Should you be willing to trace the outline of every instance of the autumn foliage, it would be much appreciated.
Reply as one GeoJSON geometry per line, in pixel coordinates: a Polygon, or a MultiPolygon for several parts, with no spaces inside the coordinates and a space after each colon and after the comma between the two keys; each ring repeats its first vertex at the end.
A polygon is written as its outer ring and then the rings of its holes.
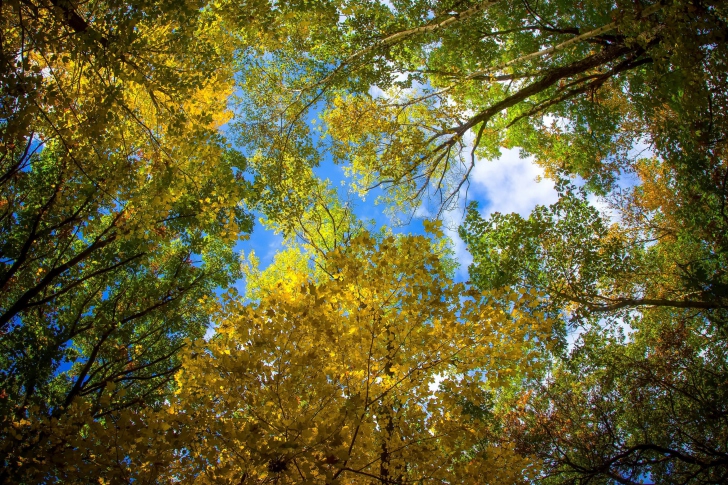
{"type": "Polygon", "coordinates": [[[242,2],[193,0],[9,0],[0,5],[0,483],[319,483],[323,484],[490,483],[723,483],[728,481],[727,254],[728,11],[724,2],[711,0],[567,1],[311,0],[242,2]],[[473,169],[514,147],[533,159],[557,188],[558,201],[528,214],[484,214],[476,204],[464,205],[473,169]],[[377,228],[358,218],[352,199],[373,194],[399,224],[429,213],[419,234],[377,228]],[[240,258],[238,242],[249,238],[256,218],[284,238],[282,249],[265,269],[251,252],[240,258]],[[459,235],[472,257],[468,282],[454,282],[456,260],[440,216],[464,209],[459,235]],[[349,192],[320,177],[322,162],[342,168],[349,192]]]}

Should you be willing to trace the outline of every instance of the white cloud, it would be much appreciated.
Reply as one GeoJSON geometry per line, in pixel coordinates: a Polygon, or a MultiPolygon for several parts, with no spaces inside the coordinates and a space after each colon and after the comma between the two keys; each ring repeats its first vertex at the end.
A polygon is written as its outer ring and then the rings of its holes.
{"type": "MultiPolygon", "coordinates": [[[[536,165],[530,158],[524,159],[520,158],[517,150],[504,150],[500,158],[492,161],[478,160],[470,176],[470,186],[468,190],[468,201],[479,201],[482,215],[486,217],[495,212],[507,213],[515,212],[527,217],[536,205],[546,205],[556,202],[557,196],[553,182],[547,179],[537,182],[537,177],[543,177],[543,169],[536,165]]],[[[456,232],[464,216],[464,191],[463,189],[460,208],[443,214],[445,232],[453,242],[455,257],[460,265],[455,279],[462,280],[468,279],[467,267],[472,263],[472,256],[467,250],[466,246],[456,232]]]]}
{"type": "Polygon", "coordinates": [[[394,6],[390,0],[381,0],[380,3],[388,7],[391,11],[395,11],[395,10],[394,6]]]}
{"type": "Polygon", "coordinates": [[[210,323],[207,328],[206,331],[205,335],[203,337],[204,341],[208,341],[216,334],[217,324],[213,323],[210,323]]]}
{"type": "Polygon", "coordinates": [[[502,155],[499,159],[491,161],[479,160],[471,173],[470,179],[471,183],[469,194],[470,198],[480,202],[481,213],[486,217],[495,212],[508,213],[515,212],[523,216],[528,216],[537,205],[547,205],[556,202],[558,197],[552,181],[548,179],[536,180],[544,176],[544,170],[534,163],[532,158],[520,158],[517,149],[503,150],[502,155]]]}
{"type": "Polygon", "coordinates": [[[386,93],[382,89],[377,86],[373,84],[371,84],[368,93],[371,97],[375,99],[382,98],[386,97],[386,93]]]}
{"type": "Polygon", "coordinates": [[[429,210],[423,201],[415,210],[414,215],[415,218],[419,218],[424,219],[431,218],[433,217],[433,213],[429,210]]]}

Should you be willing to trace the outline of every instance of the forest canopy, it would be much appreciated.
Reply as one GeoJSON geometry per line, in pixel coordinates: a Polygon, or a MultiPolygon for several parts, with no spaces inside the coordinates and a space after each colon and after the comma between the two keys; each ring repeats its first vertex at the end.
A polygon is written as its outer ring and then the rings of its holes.
{"type": "Polygon", "coordinates": [[[230,1],[10,0],[0,4],[0,483],[384,483],[680,483],[728,482],[728,243],[726,134],[728,130],[728,8],[718,0],[561,1],[557,0],[362,0],[230,1]],[[468,198],[474,170],[499,158],[507,149],[529,158],[555,187],[555,201],[524,214],[487,211],[468,198]],[[267,268],[239,248],[256,234],[255,219],[284,237],[284,245],[267,268]],[[358,215],[353,198],[378,194],[377,210],[391,214],[391,227],[373,224],[358,215]],[[457,232],[471,257],[467,281],[460,281],[448,220],[463,220],[457,232]],[[345,174],[340,188],[323,175],[329,166],[345,174]],[[426,214],[422,231],[405,224],[426,214]]]}

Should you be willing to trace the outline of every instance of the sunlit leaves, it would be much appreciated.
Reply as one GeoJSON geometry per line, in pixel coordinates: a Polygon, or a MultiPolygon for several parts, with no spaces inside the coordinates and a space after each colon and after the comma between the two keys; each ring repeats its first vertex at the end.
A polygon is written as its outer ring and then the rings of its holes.
{"type": "Polygon", "coordinates": [[[536,319],[518,309],[530,306],[530,295],[512,294],[513,308],[487,305],[488,298],[449,281],[436,255],[430,255],[430,243],[424,237],[386,237],[378,242],[365,232],[344,248],[326,254],[328,269],[336,268],[334,275],[314,282],[289,267],[285,280],[267,287],[255,306],[228,298],[220,312],[217,333],[205,346],[189,350],[183,370],[177,378],[180,387],[173,404],[191,439],[189,447],[196,450],[171,469],[173,476],[198,479],[233,480],[241,475],[257,481],[275,477],[290,483],[319,482],[336,479],[345,483],[366,483],[373,477],[409,480],[432,479],[482,482],[483,474],[516,483],[530,472],[516,467],[503,476],[496,473],[506,462],[525,466],[526,461],[490,434],[487,422],[471,413],[472,406],[489,406],[488,394],[506,392],[510,382],[538,372],[538,352],[545,350],[551,330],[548,319],[536,319]]]}
{"type": "Polygon", "coordinates": [[[252,228],[244,203],[251,198],[250,186],[241,175],[248,168],[243,156],[230,148],[217,130],[232,116],[226,105],[233,88],[230,35],[202,2],[63,2],[11,2],[2,4],[3,40],[1,74],[3,80],[0,131],[0,284],[0,321],[3,343],[0,367],[3,481],[54,479],[55,455],[72,466],[92,469],[95,462],[82,447],[104,443],[109,414],[160,403],[168,392],[185,338],[201,337],[209,321],[209,301],[216,287],[230,284],[239,273],[231,245],[252,228]],[[55,419],[68,423],[67,432],[48,438],[43,424],[55,419]],[[16,429],[12,423],[30,423],[16,429]]]}

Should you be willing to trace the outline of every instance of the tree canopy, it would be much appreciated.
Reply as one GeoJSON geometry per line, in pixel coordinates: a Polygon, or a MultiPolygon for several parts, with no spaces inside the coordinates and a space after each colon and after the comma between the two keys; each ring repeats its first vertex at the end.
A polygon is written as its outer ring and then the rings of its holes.
{"type": "MultiPolygon", "coordinates": [[[[493,434],[495,407],[501,394],[507,394],[513,380],[532,374],[539,365],[537,356],[550,340],[549,321],[517,310],[487,305],[487,297],[450,281],[428,240],[421,236],[374,239],[366,232],[351,240],[345,249],[326,253],[327,265],[333,276],[316,281],[292,269],[284,282],[279,281],[253,306],[232,298],[222,304],[217,335],[202,349],[190,349],[173,405],[186,420],[180,433],[190,433],[180,464],[171,466],[170,475],[189,481],[234,482],[243,478],[254,483],[276,475],[282,483],[322,483],[336,481],[347,483],[434,481],[482,482],[482,475],[491,476],[491,483],[529,477],[533,468],[493,434]]],[[[527,307],[532,296],[518,293],[507,296],[527,307]]]]}
{"type": "Polygon", "coordinates": [[[290,1],[10,0],[0,7],[0,483],[622,483],[722,483],[728,480],[727,317],[726,114],[728,110],[728,10],[717,0],[564,1],[560,0],[302,0],[290,1]],[[531,158],[555,184],[559,199],[525,214],[483,213],[476,203],[464,206],[474,169],[499,157],[506,148],[531,158]],[[377,190],[382,209],[403,221],[427,212],[424,234],[408,234],[358,218],[353,198],[377,190]],[[271,266],[261,268],[255,254],[238,252],[257,218],[285,239],[271,266]],[[472,257],[468,282],[453,282],[458,261],[440,220],[450,210],[466,210],[458,233],[472,257]],[[322,164],[342,166],[350,192],[322,179],[322,164]]]}
{"type": "Polygon", "coordinates": [[[87,419],[99,419],[125,407],[160,404],[171,389],[184,339],[202,337],[209,322],[207,303],[217,287],[230,285],[239,272],[231,244],[253,228],[244,203],[252,197],[249,186],[237,175],[246,168],[245,158],[228,147],[217,128],[231,117],[226,104],[232,85],[230,45],[201,3],[157,2],[93,2],[80,5],[60,0],[52,2],[2,2],[2,58],[0,192],[0,328],[2,335],[0,416],[4,481],[19,481],[24,469],[74,445],[73,433],[54,437],[46,423],[63,418],[80,399],[88,404],[87,419]]]}
{"type": "Polygon", "coordinates": [[[394,1],[387,5],[376,2],[342,1],[280,7],[278,20],[258,49],[250,48],[240,67],[241,111],[246,115],[238,124],[241,142],[257,154],[256,161],[279,175],[286,164],[317,165],[321,156],[314,149],[307,113],[316,108],[323,123],[319,127],[335,160],[349,169],[359,189],[390,186],[390,199],[406,207],[431,194],[440,208],[458,197],[476,160],[496,157],[502,147],[520,147],[555,175],[561,170],[585,178],[591,189],[605,191],[612,187],[617,175],[631,165],[630,149],[642,139],[660,149],[674,152],[690,132],[699,132],[703,142],[690,142],[694,149],[707,150],[720,138],[725,87],[725,14],[722,2],[582,2],[576,10],[572,2],[462,2],[394,1]],[[668,123],[679,115],[681,123],[668,123]]]}

